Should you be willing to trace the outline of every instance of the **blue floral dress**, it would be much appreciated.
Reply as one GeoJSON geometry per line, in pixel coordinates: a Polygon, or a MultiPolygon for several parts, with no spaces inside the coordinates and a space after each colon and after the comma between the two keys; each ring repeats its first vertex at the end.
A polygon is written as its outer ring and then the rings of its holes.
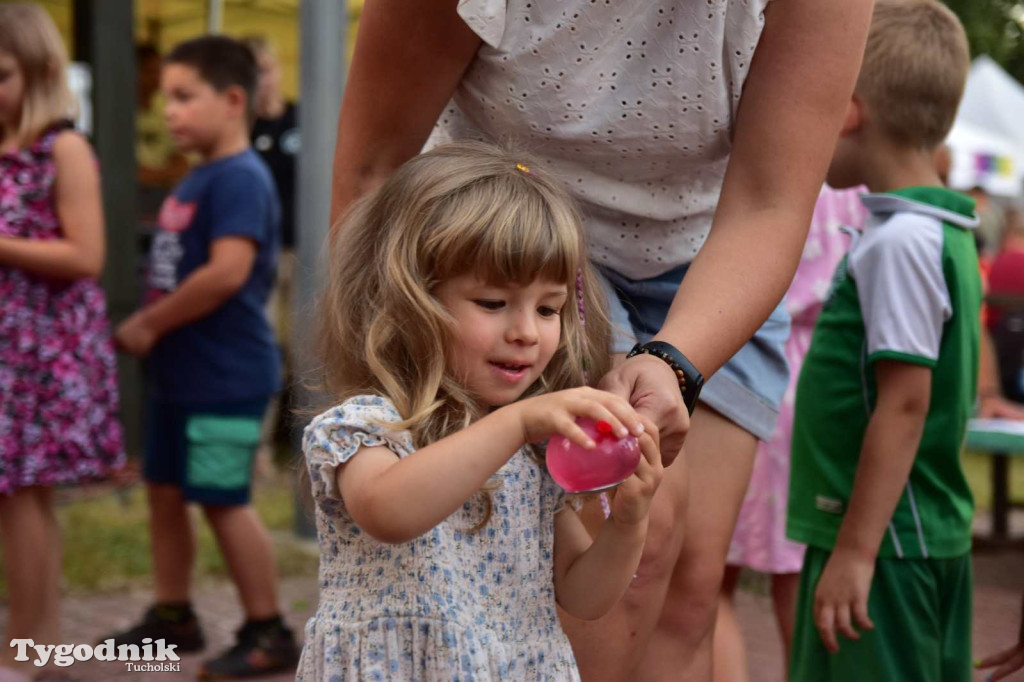
{"type": "Polygon", "coordinates": [[[389,545],[374,539],[358,529],[342,503],[335,479],[336,468],[354,455],[360,447],[386,446],[402,458],[414,451],[409,432],[389,430],[386,425],[402,419],[389,400],[375,396],[357,396],[315,418],[305,431],[304,446],[315,501],[320,550],[320,604],[307,625],[297,680],[335,682],[365,680],[579,680],[570,645],[558,622],[553,584],[554,514],[563,502],[563,493],[525,449],[518,452],[496,475],[501,487],[492,492],[493,514],[481,531],[468,533],[485,515],[485,502],[479,494],[430,532],[405,544],[389,545]]]}

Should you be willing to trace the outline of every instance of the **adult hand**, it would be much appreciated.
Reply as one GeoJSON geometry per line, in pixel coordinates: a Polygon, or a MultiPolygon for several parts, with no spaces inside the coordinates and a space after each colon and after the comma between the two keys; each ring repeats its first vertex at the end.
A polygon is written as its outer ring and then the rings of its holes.
{"type": "Polygon", "coordinates": [[[977,664],[977,668],[982,669],[997,668],[985,678],[986,682],[993,682],[1005,678],[1014,672],[1024,667],[1024,641],[1023,641],[997,654],[988,657],[977,664]]]}
{"type": "Polygon", "coordinates": [[[996,668],[985,678],[986,682],[999,680],[1024,667],[1024,616],[1022,620],[1018,641],[1014,646],[1010,647],[999,653],[987,657],[975,665],[979,669],[996,668]]]}
{"type": "Polygon", "coordinates": [[[989,394],[981,398],[978,409],[978,418],[1000,419],[1024,420],[1024,405],[1019,404],[1008,400],[997,394],[989,394]]]}
{"type": "Polygon", "coordinates": [[[690,423],[689,414],[683,402],[677,378],[669,365],[662,360],[646,354],[641,354],[625,360],[601,379],[597,387],[628,400],[638,413],[650,419],[658,428],[663,466],[669,466],[681,451],[690,423]]]}

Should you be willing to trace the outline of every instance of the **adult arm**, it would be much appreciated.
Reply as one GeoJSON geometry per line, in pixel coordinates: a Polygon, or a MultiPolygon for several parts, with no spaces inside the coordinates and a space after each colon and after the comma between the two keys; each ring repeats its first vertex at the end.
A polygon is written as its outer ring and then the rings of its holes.
{"type": "Polygon", "coordinates": [[[735,126],[734,145],[710,234],[686,276],[658,338],[675,344],[706,377],[714,373],[754,334],[785,294],[795,272],[810,223],[810,219],[859,70],[873,4],[872,0],[776,0],[766,8],[766,23],[747,78],[735,126]]]}
{"type": "Polygon", "coordinates": [[[353,59],[340,110],[333,168],[331,221],[333,225],[352,201],[381,183],[391,171],[419,152],[482,42],[456,13],[457,0],[367,0],[361,19],[353,59]]]}
{"type": "Polygon", "coordinates": [[[980,348],[978,390],[978,418],[996,418],[1020,420],[1024,419],[1024,407],[1006,399],[1003,395],[1000,384],[998,368],[998,359],[994,345],[994,341],[987,327],[983,324],[980,330],[980,348]]]}
{"type": "MultiPolygon", "coordinates": [[[[750,339],[780,301],[793,278],[809,226],[814,203],[823,182],[838,131],[859,71],[873,2],[869,0],[776,0],[765,9],[766,22],[746,80],[734,130],[733,149],[709,237],[691,267],[656,338],[677,346],[705,377],[710,377],[750,339]]],[[[660,426],[663,460],[669,465],[681,447],[690,424],[673,373],[658,360],[642,354],[620,364],[602,380],[601,387],[625,397],[660,426]]]]}
{"type": "Polygon", "coordinates": [[[56,168],[56,176],[54,188],[56,212],[60,222],[62,237],[54,240],[41,240],[12,237],[0,237],[0,266],[20,269],[39,276],[71,280],[99,277],[104,259],[104,219],[101,199],[99,175],[95,158],[87,141],[78,132],[66,131],[58,135],[54,144],[53,155],[56,168]]]}
{"type": "MultiPolygon", "coordinates": [[[[985,678],[986,682],[994,682],[1007,677],[1014,672],[1024,667],[1024,616],[1022,616],[1018,638],[1018,642],[1013,646],[997,654],[992,655],[977,663],[976,667],[981,669],[992,668],[997,668],[985,678]]],[[[1022,612],[1024,614],[1024,605],[1021,606],[1022,612]]]]}

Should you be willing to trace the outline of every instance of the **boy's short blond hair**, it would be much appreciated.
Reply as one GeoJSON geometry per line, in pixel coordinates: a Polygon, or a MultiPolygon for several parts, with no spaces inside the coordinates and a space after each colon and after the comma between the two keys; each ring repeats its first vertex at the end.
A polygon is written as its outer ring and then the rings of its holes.
{"type": "Polygon", "coordinates": [[[942,143],[952,126],[966,81],[970,60],[966,34],[958,18],[950,9],[936,0],[878,0],[875,5],[863,63],[855,91],[870,107],[870,116],[879,122],[884,133],[895,143],[915,148],[932,149],[942,143]]]}

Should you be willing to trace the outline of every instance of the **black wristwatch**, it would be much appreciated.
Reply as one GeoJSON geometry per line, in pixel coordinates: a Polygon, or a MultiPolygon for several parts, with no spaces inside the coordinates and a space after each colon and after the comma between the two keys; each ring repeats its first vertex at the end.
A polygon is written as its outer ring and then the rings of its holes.
{"type": "Polygon", "coordinates": [[[679,350],[669,343],[661,341],[652,341],[644,344],[637,343],[627,355],[627,359],[640,354],[647,354],[657,357],[667,363],[673,370],[677,378],[684,403],[688,411],[692,416],[705,379],[696,368],[679,350]]]}

